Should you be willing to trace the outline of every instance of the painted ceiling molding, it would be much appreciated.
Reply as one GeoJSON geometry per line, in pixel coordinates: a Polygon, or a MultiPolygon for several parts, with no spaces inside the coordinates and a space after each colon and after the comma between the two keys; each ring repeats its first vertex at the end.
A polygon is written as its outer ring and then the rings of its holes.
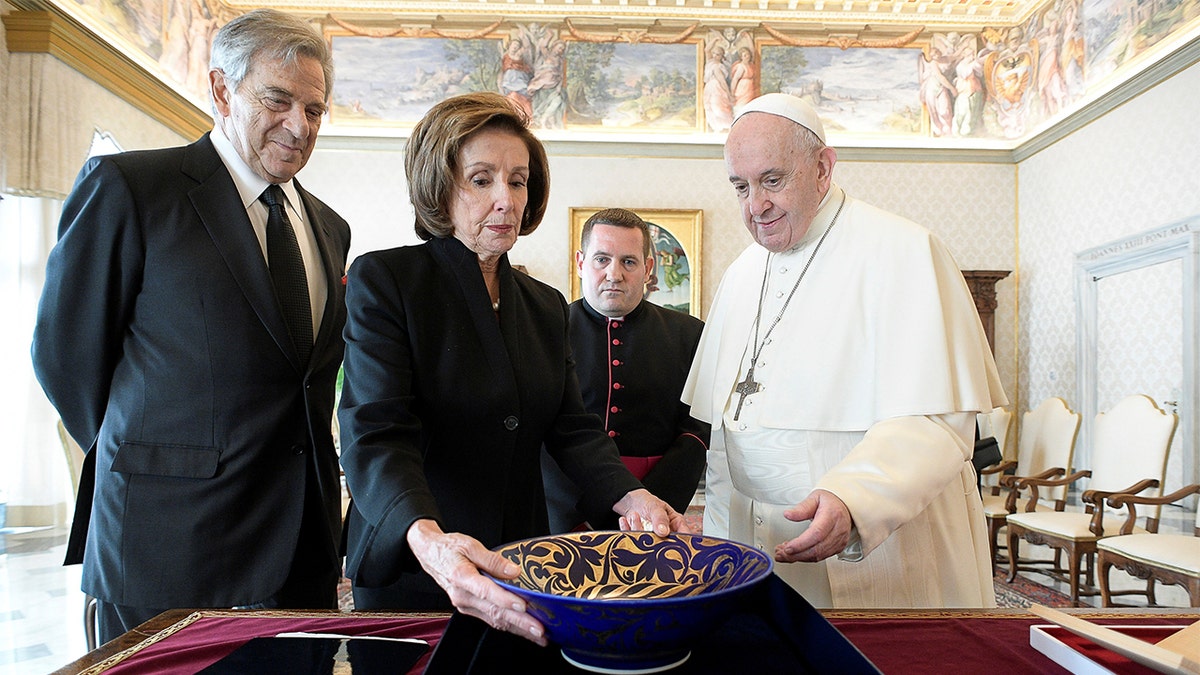
{"type": "Polygon", "coordinates": [[[462,17],[497,16],[519,20],[560,21],[566,18],[587,18],[619,20],[623,22],[696,21],[744,26],[764,22],[804,23],[831,30],[852,26],[929,25],[945,30],[1014,25],[1025,21],[1048,0],[447,0],[428,2],[416,0],[340,0],[336,3],[314,0],[223,0],[225,5],[243,11],[265,6],[318,17],[330,11],[371,17],[381,22],[436,18],[443,21],[453,21],[462,17]]]}
{"type": "MultiPolygon", "coordinates": [[[[505,50],[522,40],[530,74],[563,39],[605,48],[695,48],[692,58],[677,50],[662,73],[676,77],[679,56],[701,60],[695,73],[667,85],[679,101],[695,95],[695,110],[667,108],[672,117],[609,127],[609,117],[534,123],[546,142],[566,154],[720,157],[725,126],[712,126],[722,111],[709,105],[710,76],[714,50],[724,55],[727,87],[740,52],[750,52],[754,91],[792,91],[831,106],[870,107],[872,97],[894,106],[892,115],[875,112],[870,126],[842,126],[835,111],[826,123],[844,159],[1015,162],[1033,154],[1200,59],[1200,20],[1175,19],[1171,33],[1126,52],[1125,63],[1115,60],[1119,76],[1099,87],[1082,79],[1052,108],[1041,89],[1032,95],[1033,114],[1015,118],[1011,111],[1031,108],[1025,101],[1002,101],[1007,77],[1023,77],[1021,88],[1041,87],[1040,62],[1067,61],[1083,48],[1081,34],[1064,32],[1058,20],[1061,3],[1072,3],[1076,21],[1081,0],[497,0],[350,0],[333,3],[310,0],[195,0],[168,7],[155,0],[131,0],[116,7],[126,18],[95,19],[86,0],[7,0],[20,11],[5,16],[10,51],[42,51],[56,56],[188,138],[212,127],[206,97],[208,32],[252,7],[271,6],[303,16],[326,33],[340,62],[341,49],[372,66],[354,78],[352,58],[340,69],[332,109],[321,143],[352,147],[403,143],[407,128],[422,113],[407,108],[394,114],[381,106],[413,94],[427,95],[388,51],[375,50],[391,37],[493,42],[505,50]],[[875,80],[909,69],[895,84],[873,83],[868,90],[845,89],[844,71],[800,71],[787,49],[873,55],[875,80]],[[974,130],[960,131],[957,111],[936,101],[926,88],[936,79],[944,80],[953,101],[955,68],[971,60],[983,75],[975,92],[986,86],[987,130],[977,111],[974,130]],[[919,85],[919,100],[889,96],[906,88],[919,85]],[[770,65],[773,87],[765,86],[770,65]]],[[[404,67],[462,68],[477,75],[468,86],[488,88],[501,68],[499,54],[481,57],[462,52],[442,57],[427,51],[404,67]]],[[[1151,23],[1157,16],[1140,14],[1130,20],[1151,23]]],[[[631,81],[632,70],[606,73],[631,81]]],[[[641,106],[648,101],[644,83],[642,99],[626,101],[641,106]]],[[[1103,0],[1111,5],[1136,0],[1103,0]]]]}
{"type": "Polygon", "coordinates": [[[173,131],[187,138],[197,138],[212,128],[212,116],[161,79],[133,61],[127,54],[105,41],[70,17],[58,12],[46,11],[18,11],[3,16],[8,51],[19,53],[45,53],[55,57],[125,100],[173,131]]]}
{"type": "Polygon", "coordinates": [[[398,27],[391,26],[382,28],[361,25],[344,20],[329,12],[326,16],[329,20],[354,35],[377,38],[398,37],[435,37],[455,39],[475,39],[484,37],[493,33],[503,25],[504,21],[495,21],[488,25],[476,30],[466,31],[444,31],[432,27],[410,26],[403,25],[398,27]]]}
{"type": "Polygon", "coordinates": [[[565,18],[564,23],[569,34],[579,40],[592,43],[610,43],[623,42],[629,44],[675,44],[682,43],[690,37],[700,25],[699,22],[695,22],[673,35],[658,37],[652,36],[649,30],[645,29],[618,28],[616,34],[602,33],[591,33],[578,29],[570,18],[565,18]]]}
{"type": "Polygon", "coordinates": [[[857,36],[831,35],[816,39],[797,39],[790,36],[768,24],[764,23],[760,26],[768,34],[777,39],[784,45],[803,47],[836,47],[843,50],[853,47],[868,48],[896,48],[909,45],[924,32],[925,26],[919,26],[899,37],[887,39],[864,39],[857,36]]]}

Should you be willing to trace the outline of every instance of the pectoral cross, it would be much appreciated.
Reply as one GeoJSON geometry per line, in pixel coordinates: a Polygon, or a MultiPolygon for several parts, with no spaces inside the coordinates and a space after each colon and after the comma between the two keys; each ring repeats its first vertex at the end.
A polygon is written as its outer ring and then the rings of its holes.
{"type": "Polygon", "coordinates": [[[754,371],[754,365],[751,365],[747,373],[746,379],[736,385],[735,390],[740,396],[733,420],[738,421],[746,396],[761,391],[762,385],[754,381],[753,377],[754,371]]]}

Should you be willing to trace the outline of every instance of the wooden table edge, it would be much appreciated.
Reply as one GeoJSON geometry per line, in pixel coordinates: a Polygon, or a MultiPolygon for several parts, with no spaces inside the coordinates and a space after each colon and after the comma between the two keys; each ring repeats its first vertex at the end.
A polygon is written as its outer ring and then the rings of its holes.
{"type": "MultiPolygon", "coordinates": [[[[321,610],[249,610],[173,609],[165,612],[123,634],[117,638],[54,671],[50,675],[76,675],[128,649],[135,647],[148,640],[160,640],[160,633],[172,628],[196,614],[196,618],[255,615],[275,617],[318,618],[325,616],[399,618],[448,618],[450,613],[427,613],[321,610]]],[[[1036,615],[1023,608],[974,609],[968,608],[939,608],[935,609],[833,609],[821,610],[821,614],[828,620],[885,619],[951,619],[990,618],[1037,619],[1036,615]]],[[[1200,618],[1200,608],[1071,608],[1063,611],[1090,619],[1117,619],[1131,617],[1200,618]]]]}

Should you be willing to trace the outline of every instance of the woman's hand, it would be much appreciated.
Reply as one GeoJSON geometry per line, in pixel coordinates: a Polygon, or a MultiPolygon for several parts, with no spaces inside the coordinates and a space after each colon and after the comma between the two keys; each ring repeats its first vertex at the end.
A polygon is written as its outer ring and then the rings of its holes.
{"type": "Polygon", "coordinates": [[[672,532],[691,533],[683,516],[678,513],[668,504],[645,489],[643,488],[628,492],[612,509],[620,515],[619,526],[621,530],[651,530],[659,536],[665,536],[672,532]]]}
{"type": "Polygon", "coordinates": [[[444,533],[434,520],[424,519],[415,522],[408,530],[407,542],[424,570],[446,591],[454,607],[465,614],[479,618],[494,628],[522,636],[542,646],[547,644],[543,626],[526,612],[525,602],[518,596],[506,590],[479,572],[485,572],[497,578],[510,579],[519,576],[519,568],[498,554],[487,549],[477,540],[466,535],[455,533],[444,533]]]}

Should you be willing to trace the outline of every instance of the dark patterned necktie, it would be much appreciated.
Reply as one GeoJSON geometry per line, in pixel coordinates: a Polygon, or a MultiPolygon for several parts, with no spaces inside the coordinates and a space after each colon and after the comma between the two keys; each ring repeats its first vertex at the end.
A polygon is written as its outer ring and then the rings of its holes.
{"type": "Polygon", "coordinates": [[[282,308],[291,338],[299,355],[301,364],[307,364],[313,346],[313,333],[311,307],[305,268],[296,236],[284,209],[284,196],[281,187],[272,183],[260,196],[260,201],[267,205],[269,213],[266,232],[268,264],[276,296],[282,308]]]}

